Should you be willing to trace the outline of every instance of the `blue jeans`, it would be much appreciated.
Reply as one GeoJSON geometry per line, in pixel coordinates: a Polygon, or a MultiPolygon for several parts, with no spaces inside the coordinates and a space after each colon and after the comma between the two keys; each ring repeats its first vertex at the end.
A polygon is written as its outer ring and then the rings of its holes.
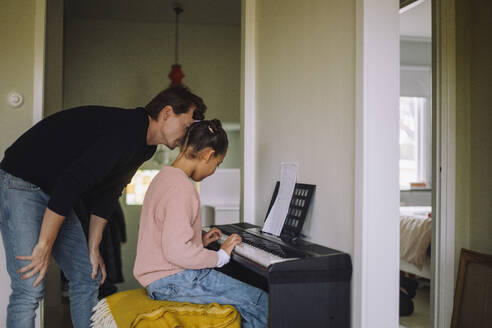
{"type": "Polygon", "coordinates": [[[241,326],[245,328],[252,328],[267,327],[268,313],[268,294],[262,290],[232,278],[222,273],[212,269],[202,269],[200,270],[185,270],[173,275],[163,278],[152,283],[146,288],[148,296],[152,299],[203,304],[215,303],[232,305],[238,310],[241,315],[241,326]]]}
{"type": "MultiPolygon", "coordinates": [[[[0,226],[5,250],[7,270],[11,280],[11,287],[12,291],[7,310],[7,328],[21,327],[25,328],[34,327],[35,311],[39,305],[39,301],[43,298],[45,286],[45,277],[37,287],[32,286],[38,274],[26,280],[21,280],[21,274],[15,272],[29,263],[29,261],[17,260],[15,256],[30,256],[38,240],[45,210],[50,197],[38,187],[19,178],[15,177],[0,169],[0,226]]],[[[96,304],[100,277],[100,272],[96,279],[92,280],[91,275],[92,271],[86,239],[80,222],[73,211],[64,220],[52,249],[52,255],[69,281],[69,286],[71,313],[74,328],[89,328],[92,309],[96,304]]],[[[0,323],[1,327],[5,323],[0,323]]]]}

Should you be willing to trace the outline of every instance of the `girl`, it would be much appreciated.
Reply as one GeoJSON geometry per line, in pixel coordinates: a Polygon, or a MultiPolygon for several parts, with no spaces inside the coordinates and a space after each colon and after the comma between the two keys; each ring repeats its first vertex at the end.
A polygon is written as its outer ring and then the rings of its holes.
{"type": "Polygon", "coordinates": [[[189,178],[199,182],[214,173],[216,168],[221,164],[227,152],[228,140],[219,120],[194,122],[190,127],[185,136],[180,154],[171,166],[162,168],[150,185],[144,200],[140,222],[137,252],[134,268],[134,276],[146,288],[148,296],[153,299],[195,303],[216,303],[233,305],[241,313],[242,327],[267,327],[268,295],[261,290],[234,279],[211,268],[220,267],[229,262],[231,252],[242,239],[237,235],[231,235],[222,245],[219,251],[212,251],[204,247],[221,237],[221,231],[215,227],[202,237],[199,195],[189,178]]]}

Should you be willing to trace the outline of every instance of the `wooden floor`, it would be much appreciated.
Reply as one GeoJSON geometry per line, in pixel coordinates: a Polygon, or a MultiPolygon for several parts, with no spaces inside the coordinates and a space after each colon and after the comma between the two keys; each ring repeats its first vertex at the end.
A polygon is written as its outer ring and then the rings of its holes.
{"type": "Polygon", "coordinates": [[[44,313],[44,327],[55,328],[74,328],[71,321],[69,304],[61,304],[58,306],[45,306],[44,313]]]}
{"type": "Polygon", "coordinates": [[[48,270],[45,289],[46,289],[44,301],[44,309],[43,313],[44,325],[45,328],[73,328],[70,315],[70,308],[68,298],[62,297],[61,286],[61,281],[60,270],[55,261],[53,261],[48,270]]]}
{"type": "Polygon", "coordinates": [[[418,289],[415,298],[413,299],[414,305],[414,312],[412,315],[404,317],[400,317],[400,328],[430,328],[430,290],[428,286],[423,286],[418,289]]]}

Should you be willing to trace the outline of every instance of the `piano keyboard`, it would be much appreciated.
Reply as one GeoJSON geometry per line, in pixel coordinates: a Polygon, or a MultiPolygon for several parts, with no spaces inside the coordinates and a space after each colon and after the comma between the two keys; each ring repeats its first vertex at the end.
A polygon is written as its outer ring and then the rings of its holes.
{"type": "MultiPolygon", "coordinates": [[[[300,257],[304,257],[303,253],[292,251],[293,250],[286,251],[286,248],[269,241],[260,238],[246,232],[236,231],[232,231],[221,226],[222,235],[218,241],[221,245],[232,233],[236,233],[242,237],[243,241],[241,244],[235,246],[233,252],[241,256],[259,264],[264,267],[268,267],[275,263],[296,259],[300,257]]],[[[203,227],[203,231],[209,231],[211,227],[203,227]]]]}

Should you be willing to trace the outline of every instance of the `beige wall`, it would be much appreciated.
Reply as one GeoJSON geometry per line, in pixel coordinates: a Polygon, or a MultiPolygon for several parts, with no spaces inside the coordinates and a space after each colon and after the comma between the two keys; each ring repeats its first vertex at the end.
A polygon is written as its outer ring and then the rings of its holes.
{"type": "Polygon", "coordinates": [[[457,15],[456,18],[456,86],[459,91],[456,95],[456,196],[455,219],[455,272],[457,272],[459,264],[459,257],[461,248],[469,248],[470,202],[470,103],[470,50],[469,46],[470,36],[470,10],[468,1],[458,0],[456,4],[457,15]]]}
{"type": "MultiPolygon", "coordinates": [[[[0,161],[6,149],[18,137],[33,124],[33,119],[34,42],[35,36],[35,2],[31,0],[19,0],[15,1],[2,1],[0,13],[0,70],[1,74],[0,83],[0,161]],[[24,104],[20,107],[15,109],[9,106],[6,101],[8,94],[14,90],[24,95],[24,104]]],[[[6,323],[6,313],[10,289],[9,285],[10,279],[6,271],[3,244],[0,235],[0,326],[4,327],[6,323]]],[[[39,327],[39,317],[35,324],[39,327]]]]}
{"type": "Polygon", "coordinates": [[[470,225],[470,248],[492,254],[492,159],[492,130],[491,126],[492,118],[492,99],[491,95],[492,87],[491,79],[492,73],[492,66],[491,62],[492,54],[492,1],[476,1],[472,2],[472,15],[471,66],[470,94],[471,98],[470,131],[471,178],[470,225]]]}
{"type": "Polygon", "coordinates": [[[45,64],[44,111],[44,117],[48,116],[58,111],[63,108],[63,26],[64,0],[47,0],[46,17],[46,41],[45,64]]]}
{"type": "Polygon", "coordinates": [[[22,0],[24,1],[8,1],[2,2],[2,8],[0,12],[0,59],[0,71],[2,76],[0,80],[0,149],[2,159],[5,150],[15,139],[32,125],[33,121],[33,103],[34,39],[35,5],[34,1],[22,0]],[[17,91],[24,95],[24,104],[15,110],[6,103],[6,99],[8,92],[17,91]]]}
{"type": "Polygon", "coordinates": [[[298,162],[298,182],[317,184],[312,213],[302,231],[313,241],[351,253],[353,249],[354,189],[355,49],[355,2],[342,0],[336,1],[289,1],[257,1],[256,112],[256,156],[257,160],[256,217],[256,224],[263,221],[275,183],[279,178],[280,161],[298,162]]]}
{"type": "MultiPolygon", "coordinates": [[[[170,81],[167,76],[174,61],[174,25],[161,23],[73,19],[67,21],[65,35],[64,108],[87,104],[96,104],[131,108],[144,105],[161,90],[169,85],[170,81]]],[[[216,117],[227,122],[239,122],[240,25],[197,25],[183,24],[180,28],[180,60],[185,76],[183,82],[204,99],[209,109],[207,115],[208,119],[216,117]]]]}
{"type": "MultiPolygon", "coordinates": [[[[63,0],[48,0],[46,10],[46,36],[44,90],[44,110],[43,117],[49,116],[63,108],[63,13],[63,0]]],[[[67,320],[67,314],[63,311],[60,280],[60,269],[54,260],[52,261],[46,277],[44,305],[44,323],[45,327],[53,327],[62,326],[67,320]]]]}
{"type": "Polygon", "coordinates": [[[456,54],[457,62],[457,84],[456,107],[457,112],[456,193],[456,261],[458,259],[461,247],[492,254],[492,203],[491,199],[492,189],[492,174],[490,169],[492,161],[491,96],[491,84],[492,66],[490,60],[492,56],[492,36],[490,32],[492,28],[492,3],[485,1],[475,1],[457,0],[456,14],[457,26],[456,54]]]}

